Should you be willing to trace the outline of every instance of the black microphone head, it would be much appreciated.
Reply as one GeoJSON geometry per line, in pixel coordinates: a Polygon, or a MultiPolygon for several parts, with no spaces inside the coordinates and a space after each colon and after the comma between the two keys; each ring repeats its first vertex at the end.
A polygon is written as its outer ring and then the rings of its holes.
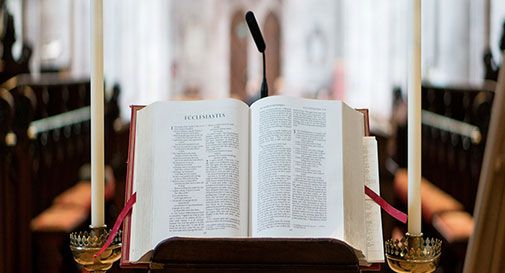
{"type": "Polygon", "coordinates": [[[246,21],[259,52],[264,52],[266,48],[266,46],[264,40],[253,12],[249,11],[248,10],[245,17],[246,21]]]}

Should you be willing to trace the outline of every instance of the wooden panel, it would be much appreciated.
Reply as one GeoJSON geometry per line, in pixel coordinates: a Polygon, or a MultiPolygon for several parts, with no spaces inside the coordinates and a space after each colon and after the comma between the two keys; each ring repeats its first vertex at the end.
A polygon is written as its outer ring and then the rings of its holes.
{"type": "Polygon", "coordinates": [[[275,238],[253,238],[243,239],[221,238],[182,238],[174,237],[161,242],[154,250],[151,267],[153,272],[344,272],[349,273],[360,272],[357,259],[352,249],[346,244],[336,239],[297,239],[275,238]]]}
{"type": "Polygon", "coordinates": [[[6,142],[6,135],[11,132],[14,113],[14,101],[11,95],[6,91],[0,88],[0,272],[5,273],[14,273],[16,264],[16,253],[12,250],[16,249],[16,222],[14,217],[15,205],[15,191],[13,176],[11,169],[13,153],[13,146],[6,142]]]}
{"type": "Polygon", "coordinates": [[[27,134],[29,125],[32,119],[33,113],[32,94],[28,88],[14,94],[15,101],[15,117],[13,125],[13,130],[16,134],[17,142],[13,154],[13,164],[9,170],[15,174],[14,179],[16,184],[14,193],[15,195],[15,201],[16,215],[15,219],[16,229],[16,246],[15,251],[17,268],[17,272],[32,272],[32,264],[25,261],[26,257],[26,253],[31,253],[32,249],[31,244],[32,242],[30,234],[30,223],[32,216],[32,204],[33,198],[31,190],[32,188],[32,141],[27,134]]]}
{"type": "MultiPolygon", "coordinates": [[[[481,272],[496,273],[502,272],[505,265],[505,259],[503,259],[505,252],[505,201],[505,178],[505,69],[501,69],[498,84],[496,91],[496,97],[493,106],[488,140],[485,151],[483,167],[481,173],[474,215],[475,223],[475,230],[470,240],[466,258],[464,272],[467,273],[477,273],[481,272]]],[[[502,62],[505,63],[505,55],[502,62]]]]}

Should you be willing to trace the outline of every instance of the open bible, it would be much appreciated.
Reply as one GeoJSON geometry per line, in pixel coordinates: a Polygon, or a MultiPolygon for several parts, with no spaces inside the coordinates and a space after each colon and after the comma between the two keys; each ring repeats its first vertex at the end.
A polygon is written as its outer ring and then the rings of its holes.
{"type": "Polygon", "coordinates": [[[364,115],[339,101],[314,100],[279,96],[260,99],[249,107],[241,101],[230,99],[199,101],[175,101],[157,102],[145,107],[133,107],[131,124],[126,195],[137,192],[137,200],[130,217],[124,221],[122,266],[146,263],[153,248],[164,239],[175,236],[192,237],[240,237],[334,238],[344,241],[356,250],[361,263],[373,263],[384,262],[380,208],[364,195],[365,184],[375,191],[379,191],[376,138],[365,136],[364,115]]]}

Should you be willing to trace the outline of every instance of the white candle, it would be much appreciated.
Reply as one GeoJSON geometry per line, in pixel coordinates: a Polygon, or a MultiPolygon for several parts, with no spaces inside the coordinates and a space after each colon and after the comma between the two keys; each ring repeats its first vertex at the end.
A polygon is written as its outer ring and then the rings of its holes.
{"type": "Polygon", "coordinates": [[[104,126],[104,86],[103,63],[103,4],[102,0],[91,0],[91,82],[91,173],[92,202],[91,209],[91,227],[101,227],[105,225],[104,220],[104,126]]]}
{"type": "Polygon", "coordinates": [[[408,103],[408,231],[410,234],[417,235],[421,233],[421,196],[420,192],[421,180],[421,0],[411,0],[411,21],[409,48],[408,103]]]}

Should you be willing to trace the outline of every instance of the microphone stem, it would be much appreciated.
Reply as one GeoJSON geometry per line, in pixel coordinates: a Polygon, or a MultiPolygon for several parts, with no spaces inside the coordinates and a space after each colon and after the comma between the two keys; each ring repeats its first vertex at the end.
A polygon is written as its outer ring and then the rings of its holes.
{"type": "Polygon", "coordinates": [[[263,81],[261,87],[261,98],[267,97],[268,95],[268,86],[266,76],[266,67],[265,52],[262,52],[263,62],[263,81]]]}
{"type": "Polygon", "coordinates": [[[265,81],[266,77],[266,61],[265,52],[262,52],[263,62],[263,78],[265,81]]]}

